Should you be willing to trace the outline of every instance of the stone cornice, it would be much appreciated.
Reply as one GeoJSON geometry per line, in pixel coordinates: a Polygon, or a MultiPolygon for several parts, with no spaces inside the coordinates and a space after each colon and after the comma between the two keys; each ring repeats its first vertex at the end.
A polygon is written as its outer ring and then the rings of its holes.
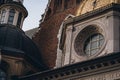
{"type": "Polygon", "coordinates": [[[85,75],[87,76],[88,75],[92,75],[94,71],[95,74],[96,72],[99,73],[103,73],[103,72],[116,69],[118,69],[120,65],[120,53],[111,53],[111,54],[104,56],[100,57],[85,61],[76,63],[74,64],[68,65],[63,67],[50,70],[42,72],[39,72],[31,75],[20,77],[20,80],[32,79],[33,77],[33,79],[36,78],[43,80],[55,80],[64,79],[70,77],[74,77],[79,74],[81,74],[78,76],[82,76],[81,77],[85,75]],[[100,71],[104,71],[102,72],[100,71]]]}
{"type": "Polygon", "coordinates": [[[95,17],[97,15],[99,15],[107,12],[111,10],[114,11],[118,11],[119,13],[120,9],[120,4],[113,3],[108,5],[107,5],[92,11],[86,13],[79,16],[77,16],[73,18],[69,19],[64,22],[64,25],[67,25],[73,23],[71,24],[75,23],[74,24],[77,22],[79,22],[90,18],[94,16],[95,17]]]}

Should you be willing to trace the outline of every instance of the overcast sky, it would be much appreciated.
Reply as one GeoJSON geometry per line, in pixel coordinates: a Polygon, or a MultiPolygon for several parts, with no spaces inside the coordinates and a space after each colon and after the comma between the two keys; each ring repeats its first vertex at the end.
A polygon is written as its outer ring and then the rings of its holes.
{"type": "Polygon", "coordinates": [[[28,16],[25,20],[23,24],[23,30],[25,31],[39,26],[39,21],[41,18],[41,16],[45,11],[48,1],[49,0],[24,0],[24,5],[28,11],[28,16]]]}

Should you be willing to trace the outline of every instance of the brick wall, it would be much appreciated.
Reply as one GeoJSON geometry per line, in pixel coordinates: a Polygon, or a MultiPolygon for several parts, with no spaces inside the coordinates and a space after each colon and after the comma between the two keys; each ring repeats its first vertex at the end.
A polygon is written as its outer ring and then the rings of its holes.
{"type": "Polygon", "coordinates": [[[58,41],[57,36],[60,26],[63,21],[68,14],[72,14],[75,15],[77,10],[77,6],[78,7],[75,3],[76,3],[76,0],[73,0],[74,2],[72,6],[73,7],[67,8],[69,9],[64,9],[63,6],[64,6],[62,3],[62,10],[58,11],[56,11],[53,3],[55,2],[53,1],[52,1],[49,7],[49,9],[50,7],[52,11],[51,14],[48,15],[50,16],[46,15],[45,19],[40,25],[41,29],[40,31],[36,33],[35,37],[33,39],[38,46],[41,51],[43,58],[46,64],[51,68],[53,68],[55,65],[56,59],[57,49],[57,45],[58,41]]]}

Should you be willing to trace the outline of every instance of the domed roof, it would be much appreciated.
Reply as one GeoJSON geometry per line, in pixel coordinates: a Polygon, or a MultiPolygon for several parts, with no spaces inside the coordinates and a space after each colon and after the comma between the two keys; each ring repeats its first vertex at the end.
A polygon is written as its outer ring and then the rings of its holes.
{"type": "Polygon", "coordinates": [[[120,0],[83,0],[80,5],[77,11],[77,14],[75,15],[79,16],[80,15],[91,11],[102,7],[112,3],[115,3],[120,4],[120,0]]]}
{"type": "Polygon", "coordinates": [[[4,54],[12,56],[22,57],[24,58],[33,65],[35,65],[33,66],[39,69],[39,70],[43,70],[47,69],[47,68],[43,61],[39,51],[38,49],[31,39],[26,36],[24,32],[20,29],[12,25],[2,24],[4,25],[0,24],[0,48],[3,54],[4,56],[4,54]]]}

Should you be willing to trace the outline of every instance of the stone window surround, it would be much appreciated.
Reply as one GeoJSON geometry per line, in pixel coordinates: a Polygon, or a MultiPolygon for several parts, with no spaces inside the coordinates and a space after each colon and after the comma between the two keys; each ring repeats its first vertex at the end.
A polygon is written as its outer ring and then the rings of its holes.
{"type": "Polygon", "coordinates": [[[104,32],[100,26],[97,25],[99,24],[89,24],[86,26],[84,26],[84,28],[80,30],[79,31],[77,35],[76,36],[74,43],[74,49],[76,53],[77,56],[79,57],[80,56],[88,58],[92,58],[98,55],[99,55],[99,53],[104,49],[106,42],[106,38],[105,40],[102,47],[101,48],[97,53],[91,56],[87,56],[84,51],[84,44],[86,40],[86,38],[87,40],[89,36],[96,33],[100,33],[101,34],[105,37],[105,33],[104,32]],[[96,30],[90,29],[92,30],[89,29],[90,27],[95,29],[96,30]],[[88,30],[90,31],[92,32],[88,32],[88,30]],[[81,41],[80,42],[80,40],[81,40],[81,41]],[[81,43],[82,43],[82,44],[81,45],[81,43]]]}

